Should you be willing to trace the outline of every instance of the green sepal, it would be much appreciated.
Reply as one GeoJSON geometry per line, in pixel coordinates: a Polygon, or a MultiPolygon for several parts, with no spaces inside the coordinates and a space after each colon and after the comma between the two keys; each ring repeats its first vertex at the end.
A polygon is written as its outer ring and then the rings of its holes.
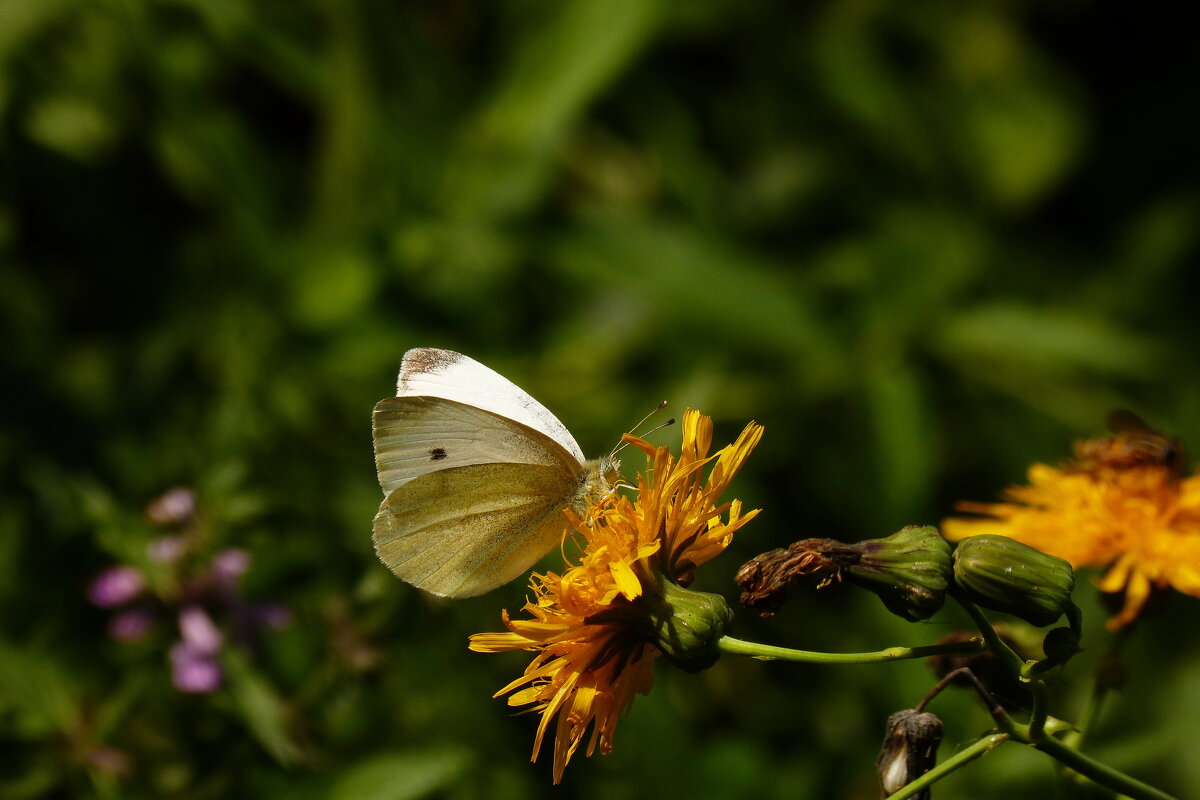
{"type": "Polygon", "coordinates": [[[844,580],[876,593],[889,611],[910,621],[926,620],[941,609],[952,572],[950,553],[952,549],[934,526],[909,526],[884,539],[861,541],[851,546],[858,557],[843,568],[844,580]]]}

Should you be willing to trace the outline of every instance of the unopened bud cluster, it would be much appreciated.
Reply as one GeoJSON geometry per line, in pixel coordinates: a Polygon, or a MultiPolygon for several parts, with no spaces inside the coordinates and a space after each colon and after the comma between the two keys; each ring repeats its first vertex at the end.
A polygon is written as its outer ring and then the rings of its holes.
{"type": "Polygon", "coordinates": [[[785,550],[769,551],[746,563],[739,571],[736,578],[743,590],[741,603],[768,616],[781,606],[794,586],[805,577],[819,577],[819,588],[843,580],[860,586],[877,594],[891,611],[911,621],[927,619],[942,607],[951,572],[950,546],[932,526],[910,526],[888,538],[848,544],[829,539],[809,539],[798,541],[785,550]]]}
{"type": "MultiPolygon", "coordinates": [[[[737,574],[743,604],[768,616],[784,602],[796,583],[809,576],[820,579],[819,588],[843,580],[874,592],[890,611],[910,621],[926,620],[942,608],[946,592],[953,585],[964,600],[992,610],[1006,612],[1038,626],[1047,626],[1072,609],[1071,593],[1074,587],[1073,571],[1066,561],[1043,553],[1005,536],[983,535],[967,538],[953,550],[934,526],[909,526],[886,538],[848,544],[829,539],[804,539],[784,549],[767,552],[746,563],[737,574]]],[[[1063,642],[1065,652],[1072,643],[1063,642]]]]}

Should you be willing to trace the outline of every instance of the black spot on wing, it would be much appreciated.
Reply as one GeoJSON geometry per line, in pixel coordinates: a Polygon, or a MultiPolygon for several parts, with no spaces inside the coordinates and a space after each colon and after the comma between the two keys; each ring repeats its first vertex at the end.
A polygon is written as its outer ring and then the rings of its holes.
{"type": "Polygon", "coordinates": [[[430,450],[429,454],[432,461],[439,461],[447,458],[448,454],[445,448],[437,447],[430,450]]]}

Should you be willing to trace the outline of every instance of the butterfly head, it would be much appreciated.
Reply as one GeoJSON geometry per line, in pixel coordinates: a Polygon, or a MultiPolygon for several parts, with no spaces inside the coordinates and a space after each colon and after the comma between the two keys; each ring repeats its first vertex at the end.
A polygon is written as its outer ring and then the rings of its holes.
{"type": "Polygon", "coordinates": [[[588,507],[601,504],[607,497],[613,493],[621,481],[621,475],[619,471],[620,461],[612,456],[608,456],[583,463],[584,473],[577,493],[572,504],[573,509],[581,516],[585,515],[588,507]]]}

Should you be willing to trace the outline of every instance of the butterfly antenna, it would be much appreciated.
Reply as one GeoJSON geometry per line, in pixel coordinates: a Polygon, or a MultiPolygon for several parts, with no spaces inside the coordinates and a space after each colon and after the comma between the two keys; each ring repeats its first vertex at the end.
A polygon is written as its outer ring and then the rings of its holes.
{"type": "MultiPolygon", "coordinates": [[[[637,423],[630,429],[629,433],[636,433],[638,429],[648,420],[667,405],[668,401],[667,400],[663,400],[637,423]]],[[[666,424],[671,424],[672,420],[666,424]]]]}
{"type": "MultiPolygon", "coordinates": [[[[671,425],[675,424],[676,420],[671,418],[641,434],[642,438],[671,425]]],[[[614,449],[610,455],[610,459],[615,457],[619,452],[629,445],[628,441],[622,440],[614,449]]],[[[638,427],[648,419],[650,415],[646,415],[648,416],[638,423],[630,433],[634,433],[638,427]]],[[[665,406],[666,402],[665,400],[651,414],[656,412],[665,406]]]]}

